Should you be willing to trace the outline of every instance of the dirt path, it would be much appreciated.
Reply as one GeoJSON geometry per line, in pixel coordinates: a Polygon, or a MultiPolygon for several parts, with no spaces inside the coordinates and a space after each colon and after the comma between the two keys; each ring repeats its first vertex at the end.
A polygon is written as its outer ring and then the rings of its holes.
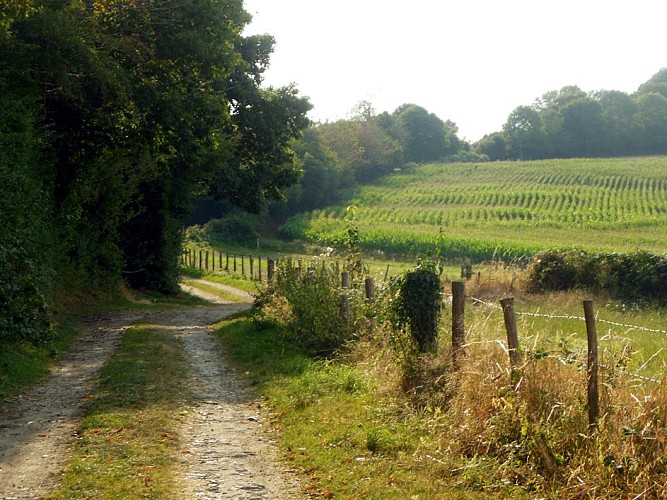
{"type": "Polygon", "coordinates": [[[98,372],[118,346],[125,329],[142,317],[142,313],[123,313],[92,318],[84,323],[83,332],[73,344],[70,350],[43,383],[11,400],[0,413],[0,496],[3,500],[12,499],[39,498],[54,488],[65,461],[68,449],[76,437],[76,430],[84,402],[92,387],[98,372]]]}
{"type": "MultiPolygon", "coordinates": [[[[250,293],[227,285],[199,279],[188,278],[188,281],[201,284],[207,287],[218,289],[234,296],[238,297],[240,302],[248,303],[252,303],[255,297],[250,293]]],[[[227,303],[229,302],[205,291],[189,285],[181,285],[182,289],[186,292],[214,303],[227,303]]]]}
{"type": "Polygon", "coordinates": [[[249,306],[245,304],[230,304],[201,290],[198,295],[219,305],[150,313],[142,312],[114,314],[91,319],[85,324],[81,335],[47,380],[39,386],[13,399],[0,413],[0,500],[41,498],[57,487],[59,475],[67,458],[69,449],[76,438],[76,431],[87,396],[92,389],[100,369],[118,347],[124,331],[133,323],[140,321],[170,329],[182,338],[192,366],[192,385],[195,395],[194,404],[184,409],[187,413],[182,432],[184,451],[180,463],[181,486],[178,498],[187,499],[235,498],[240,499],[291,499],[300,497],[296,479],[277,465],[275,451],[262,428],[261,404],[223,358],[218,339],[211,334],[210,325],[226,316],[249,306]]]}
{"type": "Polygon", "coordinates": [[[216,499],[221,498],[252,499],[299,499],[299,489],[294,477],[277,465],[275,450],[262,426],[261,404],[248,389],[246,384],[237,376],[220,355],[221,350],[218,339],[212,335],[208,328],[203,327],[180,332],[192,364],[195,402],[189,409],[189,417],[183,428],[183,440],[190,444],[182,455],[182,465],[185,471],[185,480],[179,498],[188,499],[216,499]]]}

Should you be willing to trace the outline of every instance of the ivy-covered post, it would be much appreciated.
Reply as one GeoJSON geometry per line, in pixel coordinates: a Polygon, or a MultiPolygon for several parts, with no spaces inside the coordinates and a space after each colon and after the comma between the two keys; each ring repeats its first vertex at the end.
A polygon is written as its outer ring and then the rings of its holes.
{"type": "Polygon", "coordinates": [[[428,261],[422,263],[413,270],[407,272],[399,278],[396,284],[398,291],[393,307],[394,312],[399,324],[409,327],[410,333],[419,351],[423,353],[437,350],[438,325],[440,316],[441,294],[440,275],[437,270],[435,263],[428,261]]]}

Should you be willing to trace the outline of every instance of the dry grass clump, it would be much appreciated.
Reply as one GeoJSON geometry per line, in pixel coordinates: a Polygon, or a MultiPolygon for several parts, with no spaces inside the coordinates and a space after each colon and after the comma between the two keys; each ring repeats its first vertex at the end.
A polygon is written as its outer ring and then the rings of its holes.
{"type": "Polygon", "coordinates": [[[578,363],[568,363],[556,357],[530,358],[524,360],[517,376],[510,373],[505,350],[496,342],[470,345],[459,370],[455,372],[448,360],[450,353],[445,349],[436,356],[421,359],[422,366],[409,374],[412,385],[406,386],[410,400],[422,407],[440,407],[446,425],[439,421],[441,451],[444,455],[457,457],[463,465],[453,477],[463,487],[498,492],[517,487],[532,494],[555,498],[667,498],[663,485],[667,482],[667,383],[652,387],[634,385],[632,380],[621,374],[614,374],[613,380],[603,379],[602,417],[597,427],[589,427],[586,399],[586,372],[578,363]]]}
{"type": "MultiPolygon", "coordinates": [[[[416,411],[439,409],[434,429],[439,435],[439,456],[448,458],[441,473],[461,487],[499,495],[515,494],[518,489],[532,496],[547,498],[667,498],[667,398],[667,379],[658,384],[636,379],[602,360],[600,377],[601,417],[596,426],[589,426],[586,394],[587,378],[585,354],[581,349],[552,352],[524,347],[522,364],[514,375],[510,370],[500,312],[491,308],[471,306],[466,316],[466,353],[456,370],[451,361],[451,350],[444,339],[450,335],[445,321],[439,352],[413,358],[411,364],[403,362],[401,391],[416,411]]],[[[546,299],[520,294],[521,273],[495,266],[468,282],[465,294],[493,303],[504,296],[513,295],[532,308],[546,302],[551,310],[573,310],[584,297],[579,293],[550,294],[546,299]]],[[[553,338],[554,332],[534,328],[527,320],[520,326],[525,340],[553,338]]]]}
{"type": "Polygon", "coordinates": [[[496,300],[505,296],[512,295],[518,298],[522,298],[525,287],[525,279],[524,272],[515,266],[508,265],[502,262],[497,262],[493,261],[481,265],[471,279],[466,282],[466,293],[471,296],[486,301],[496,300]]]}

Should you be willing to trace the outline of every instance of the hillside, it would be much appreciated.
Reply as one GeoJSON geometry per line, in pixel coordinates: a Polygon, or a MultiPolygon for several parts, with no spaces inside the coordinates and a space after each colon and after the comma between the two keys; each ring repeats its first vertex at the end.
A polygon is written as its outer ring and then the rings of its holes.
{"type": "Polygon", "coordinates": [[[612,251],[648,250],[659,254],[667,251],[667,157],[637,157],[633,158],[550,160],[519,162],[429,164],[397,172],[356,190],[352,196],[337,205],[293,217],[281,228],[285,236],[308,240],[335,241],[345,229],[344,217],[347,205],[355,205],[363,247],[393,253],[419,253],[432,250],[436,242],[446,256],[484,260],[494,256],[509,259],[522,258],[549,247],[578,247],[589,250],[612,251]]]}

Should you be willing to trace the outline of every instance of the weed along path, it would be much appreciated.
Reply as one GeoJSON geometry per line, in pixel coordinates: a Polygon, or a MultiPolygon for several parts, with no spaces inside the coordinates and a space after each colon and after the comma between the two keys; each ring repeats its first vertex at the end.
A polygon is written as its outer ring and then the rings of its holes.
{"type": "Polygon", "coordinates": [[[9,401],[0,412],[0,500],[48,498],[57,490],[60,498],[76,498],[58,490],[63,480],[63,471],[73,453],[81,421],[103,365],[112,358],[119,347],[125,330],[138,323],[175,337],[183,348],[189,366],[188,395],[184,394],[174,418],[179,450],[171,466],[174,499],[294,499],[302,496],[295,476],[284,469],[278,462],[275,449],[263,427],[261,405],[243,379],[236,374],[225,358],[221,344],[210,326],[230,314],[249,308],[249,304],[233,303],[200,290],[196,295],[211,301],[215,305],[158,311],[140,311],[109,314],[92,318],[86,322],[78,339],[47,380],[40,385],[9,401]]]}

